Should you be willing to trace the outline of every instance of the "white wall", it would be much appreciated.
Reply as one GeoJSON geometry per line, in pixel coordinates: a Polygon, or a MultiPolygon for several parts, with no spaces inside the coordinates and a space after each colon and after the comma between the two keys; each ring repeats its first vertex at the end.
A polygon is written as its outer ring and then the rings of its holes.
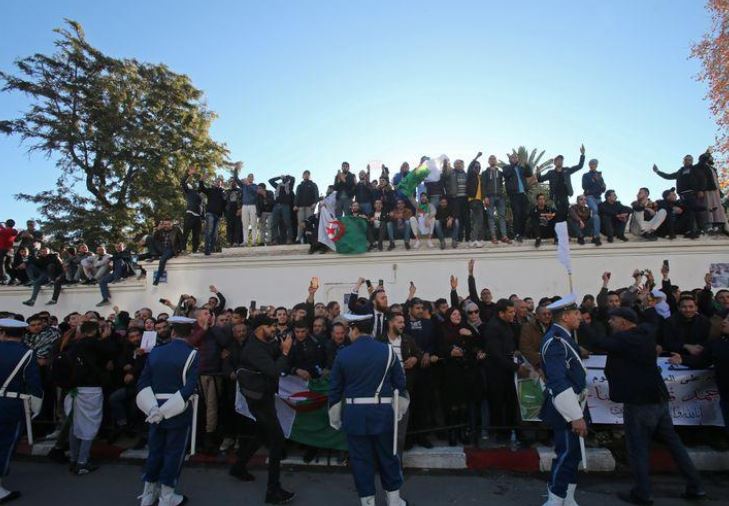
{"type": "MultiPolygon", "coordinates": [[[[478,288],[489,286],[495,298],[507,297],[512,293],[535,298],[567,293],[569,289],[566,273],[556,259],[555,247],[550,244],[537,250],[527,243],[521,246],[499,246],[480,249],[429,250],[422,245],[420,250],[407,252],[399,245],[395,251],[354,256],[331,254],[307,256],[303,247],[284,247],[226,250],[224,254],[210,257],[188,256],[172,260],[168,265],[168,283],[153,288],[150,281],[131,281],[110,285],[113,303],[124,309],[133,310],[147,305],[156,312],[165,309],[157,300],[167,298],[175,302],[181,293],[190,293],[202,300],[209,295],[208,286],[213,283],[228,298],[228,306],[247,305],[253,299],[260,305],[292,305],[305,299],[311,276],[319,276],[321,285],[316,301],[340,300],[360,275],[375,282],[382,277],[392,302],[405,300],[410,280],[415,281],[418,296],[428,300],[448,296],[450,273],[459,277],[459,295],[467,296],[467,260],[476,258],[475,274],[478,288]]],[[[651,268],[658,278],[663,258],[670,261],[673,282],[685,288],[700,287],[711,263],[729,263],[729,242],[720,238],[700,241],[677,240],[651,243],[637,240],[624,244],[606,244],[601,247],[572,245],[573,281],[578,298],[587,293],[596,294],[601,285],[600,277],[603,271],[612,271],[612,287],[628,286],[634,268],[651,268]]],[[[20,304],[31,294],[28,288],[0,287],[0,309],[26,314],[46,308],[56,315],[93,308],[101,298],[98,287],[74,286],[64,290],[57,306],[45,306],[51,291],[44,287],[33,309],[20,304]]],[[[154,264],[146,264],[150,277],[154,264]]],[[[111,312],[111,305],[102,311],[111,312]]]]}

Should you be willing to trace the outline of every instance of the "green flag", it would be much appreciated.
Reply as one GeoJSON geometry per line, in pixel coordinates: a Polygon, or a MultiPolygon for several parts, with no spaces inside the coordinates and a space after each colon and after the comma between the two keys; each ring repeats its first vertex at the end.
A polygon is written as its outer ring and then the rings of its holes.
{"type": "Polygon", "coordinates": [[[334,243],[337,252],[343,254],[358,254],[365,253],[368,248],[367,231],[368,223],[365,218],[349,216],[343,216],[330,222],[326,227],[326,232],[328,236],[334,243]]]}

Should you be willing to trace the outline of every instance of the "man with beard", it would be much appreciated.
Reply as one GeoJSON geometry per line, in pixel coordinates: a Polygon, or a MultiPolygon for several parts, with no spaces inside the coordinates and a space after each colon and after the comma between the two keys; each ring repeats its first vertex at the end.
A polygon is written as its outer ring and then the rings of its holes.
{"type": "Polygon", "coordinates": [[[385,334],[387,330],[387,321],[386,314],[389,310],[389,306],[387,294],[382,286],[377,286],[372,292],[368,301],[361,305],[358,305],[358,294],[362,284],[366,281],[361,276],[354,286],[350,297],[348,301],[349,310],[353,313],[359,315],[373,315],[373,337],[377,339],[382,338],[385,334]]]}
{"type": "Polygon", "coordinates": [[[272,504],[285,504],[294,498],[295,494],[282,488],[280,482],[280,465],[284,444],[284,436],[275,407],[275,395],[278,391],[278,384],[280,375],[289,369],[289,355],[293,342],[290,333],[279,343],[274,340],[274,321],[266,315],[258,315],[252,321],[250,326],[253,330],[253,335],[247,341],[238,372],[239,386],[251,413],[255,419],[255,436],[240,446],[236,462],[229,470],[230,475],[244,481],[254,481],[254,476],[246,470],[247,463],[264,443],[269,449],[268,468],[268,480],[265,502],[272,504]]]}
{"type": "MultiPolygon", "coordinates": [[[[386,335],[379,340],[390,345],[398,359],[405,372],[406,378],[406,387],[408,392],[412,392],[419,373],[418,366],[423,357],[423,353],[417,345],[412,337],[404,333],[405,329],[405,319],[403,315],[390,313],[387,318],[388,322],[388,329],[386,335]]],[[[405,448],[406,435],[409,417],[409,411],[405,411],[402,419],[399,423],[398,436],[398,454],[402,459],[402,453],[405,448]]]]}
{"type": "Polygon", "coordinates": [[[491,291],[487,288],[483,288],[480,293],[480,297],[477,291],[475,278],[473,272],[474,272],[475,260],[471,258],[468,263],[468,277],[469,299],[478,305],[480,317],[483,323],[487,323],[494,316],[496,304],[493,301],[493,297],[491,291]]]}

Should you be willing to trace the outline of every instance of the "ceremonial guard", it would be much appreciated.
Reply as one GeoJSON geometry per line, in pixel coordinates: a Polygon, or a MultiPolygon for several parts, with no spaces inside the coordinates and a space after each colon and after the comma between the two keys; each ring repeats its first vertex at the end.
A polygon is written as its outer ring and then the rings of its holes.
{"type": "Polygon", "coordinates": [[[32,445],[31,417],[40,413],[43,393],[38,366],[32,350],[23,344],[21,340],[27,324],[14,319],[0,319],[0,504],[6,504],[21,496],[20,491],[10,491],[3,487],[2,480],[9,472],[10,459],[23,430],[27,431],[29,441],[32,445]]]}
{"type": "Polygon", "coordinates": [[[406,506],[407,502],[400,498],[400,491],[403,481],[400,459],[397,455],[397,424],[406,410],[409,402],[407,395],[404,371],[392,347],[388,344],[376,341],[372,336],[374,322],[372,314],[364,315],[344,314],[343,318],[349,323],[351,344],[337,353],[330,375],[329,410],[330,424],[336,429],[341,429],[346,433],[351,466],[356,487],[363,506],[375,506],[375,469],[379,470],[383,487],[386,492],[388,506],[406,506]]]}
{"type": "Polygon", "coordinates": [[[150,352],[148,360],[138,382],[137,406],[147,415],[146,421],[150,424],[148,440],[149,452],[145,467],[143,493],[141,497],[141,506],[151,506],[156,503],[160,506],[177,506],[187,502],[187,497],[174,493],[192,429],[191,453],[194,454],[195,442],[196,396],[193,397],[199,374],[199,359],[196,351],[189,341],[194,319],[175,316],[168,319],[172,329],[172,339],[169,343],[156,347],[150,352]]]}
{"type": "Polygon", "coordinates": [[[579,348],[572,335],[579,326],[581,315],[576,302],[575,296],[572,294],[547,306],[553,315],[553,324],[542,339],[541,356],[546,385],[545,397],[540,416],[545,423],[552,428],[556,457],[552,462],[551,477],[548,486],[548,499],[544,506],[577,506],[575,499],[578,466],[583,457],[584,441],[587,431],[584,409],[586,402],[586,371],[579,354],[579,348]]]}

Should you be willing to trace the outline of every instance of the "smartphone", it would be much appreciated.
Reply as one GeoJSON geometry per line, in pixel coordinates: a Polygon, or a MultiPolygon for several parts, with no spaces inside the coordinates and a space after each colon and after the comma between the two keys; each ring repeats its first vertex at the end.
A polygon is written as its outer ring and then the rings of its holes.
{"type": "Polygon", "coordinates": [[[160,298],[159,301],[162,304],[166,304],[166,300],[162,298],[160,298]]]}
{"type": "Polygon", "coordinates": [[[371,288],[372,286],[372,284],[370,280],[368,279],[366,280],[365,281],[365,282],[368,288],[371,288]]]}
{"type": "Polygon", "coordinates": [[[251,310],[255,310],[256,308],[256,301],[254,300],[252,300],[250,304],[250,308],[251,310]]]}
{"type": "Polygon", "coordinates": [[[384,287],[384,283],[383,279],[379,279],[378,281],[378,285],[382,287],[384,287]]]}
{"type": "Polygon", "coordinates": [[[607,272],[607,278],[610,279],[611,277],[611,273],[609,272],[607,272]]]}
{"type": "Polygon", "coordinates": [[[663,262],[663,266],[667,269],[669,269],[669,261],[668,259],[664,259],[663,262]]]}

